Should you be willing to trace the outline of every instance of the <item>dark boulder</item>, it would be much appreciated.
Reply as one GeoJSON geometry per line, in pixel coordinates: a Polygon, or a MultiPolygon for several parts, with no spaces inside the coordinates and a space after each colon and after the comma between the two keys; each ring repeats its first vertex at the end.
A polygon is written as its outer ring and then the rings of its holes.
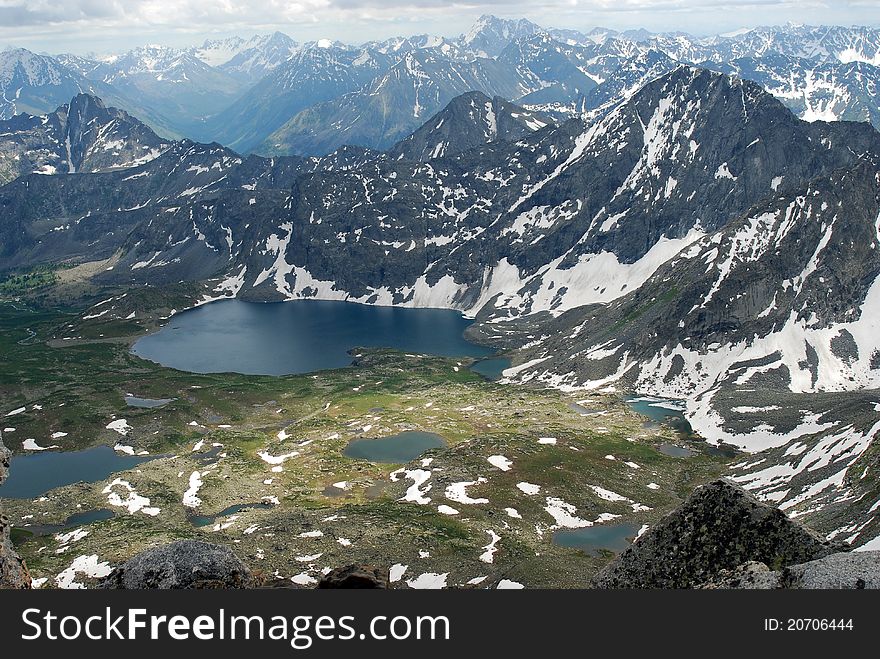
{"type": "Polygon", "coordinates": [[[229,548],[199,541],[180,541],[150,549],[138,554],[116,569],[100,583],[100,587],[111,589],[232,589],[249,588],[255,584],[250,571],[229,548]]]}
{"type": "Polygon", "coordinates": [[[322,578],[317,587],[321,589],[388,589],[389,580],[388,569],[369,566],[350,565],[346,567],[334,569],[322,578]]]}
{"type": "Polygon", "coordinates": [[[724,480],[718,480],[695,490],[680,506],[643,535],[615,560],[594,577],[593,586],[599,588],[692,588],[713,580],[725,570],[733,570],[750,561],[763,563],[773,570],[811,561],[842,550],[842,546],[826,541],[813,531],[792,521],[780,510],[759,501],[740,487],[724,480]]]}

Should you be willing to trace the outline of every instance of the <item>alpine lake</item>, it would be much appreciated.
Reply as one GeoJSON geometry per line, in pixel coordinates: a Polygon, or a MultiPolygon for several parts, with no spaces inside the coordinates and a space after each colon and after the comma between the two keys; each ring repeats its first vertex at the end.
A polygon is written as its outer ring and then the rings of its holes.
{"type": "Polygon", "coordinates": [[[561,391],[499,382],[512,358],[464,338],[471,321],[451,310],[376,307],[344,302],[302,301],[266,304],[223,300],[174,314],[192,298],[181,292],[134,291],[108,305],[119,310],[94,319],[46,308],[2,307],[0,349],[10,355],[0,372],[8,412],[25,409],[2,419],[3,441],[14,452],[9,480],[0,489],[0,502],[15,526],[14,538],[33,575],[50,586],[75,557],[94,554],[113,566],[146,547],[188,536],[229,545],[264,578],[311,586],[325,568],[358,562],[408,567],[395,586],[403,587],[423,573],[447,574],[446,585],[464,587],[480,576],[489,588],[503,576],[530,587],[580,587],[643,527],[672,509],[694,486],[723,472],[728,457],[700,450],[698,440],[678,426],[674,400],[627,401],[619,396],[561,391]],[[569,528],[558,501],[591,528],[569,528]],[[689,447],[689,457],[665,454],[663,445],[689,447]],[[598,487],[621,495],[611,502],[596,495],[598,487]],[[24,450],[28,438],[46,451],[24,450]],[[523,483],[537,485],[537,494],[526,494],[523,483]]]}

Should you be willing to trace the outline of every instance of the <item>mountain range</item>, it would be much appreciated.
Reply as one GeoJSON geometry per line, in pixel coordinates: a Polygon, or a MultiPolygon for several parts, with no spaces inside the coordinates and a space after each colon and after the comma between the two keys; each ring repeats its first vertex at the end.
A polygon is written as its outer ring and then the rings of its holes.
{"type": "Polygon", "coordinates": [[[69,101],[75,93],[89,93],[142,119],[164,138],[216,141],[243,153],[325,155],[345,143],[376,149],[385,149],[415,130],[456,96],[472,90],[503,98],[562,120],[588,113],[683,63],[711,68],[758,82],[804,119],[877,121],[877,91],[880,74],[880,32],[877,28],[788,26],[748,30],[729,35],[700,38],[681,33],[653,34],[643,30],[620,32],[599,28],[584,33],[573,30],[545,29],[528,21],[483,16],[465,33],[455,38],[426,35],[399,37],[354,46],[328,40],[300,43],[281,33],[213,40],[186,49],[151,45],[105,56],[45,55],[18,49],[0,53],[0,119],[18,112],[44,114],[69,101]]]}
{"type": "MultiPolygon", "coordinates": [[[[162,137],[124,111],[109,108],[91,93],[78,93],[42,117],[18,114],[0,123],[0,257],[6,268],[114,259],[93,281],[109,287],[162,286],[188,281],[206,285],[205,300],[232,296],[262,301],[310,298],[457,309],[477,319],[470,332],[510,349],[516,364],[504,372],[508,382],[538,382],[568,390],[631,390],[683,400],[689,423],[708,441],[756,454],[733,466],[733,478],[793,515],[828,515],[831,526],[854,540],[878,535],[876,479],[864,478],[880,458],[872,443],[880,427],[876,390],[880,387],[880,134],[868,120],[876,120],[876,30],[790,27],[698,41],[685,35],[547,33],[528,23],[498,24],[486,18],[483,28],[454,41],[423,38],[357,47],[322,42],[297,47],[255,84],[267,86],[256,104],[278,125],[263,139],[239,98],[224,109],[264,156],[218,144],[162,137]],[[328,98],[283,117],[302,85],[328,98]],[[270,90],[286,85],[291,98],[274,106],[270,90]]],[[[258,47],[236,43],[202,48],[202,57],[241,54],[258,47]]],[[[18,94],[33,107],[36,92],[18,94]]],[[[93,84],[117,84],[105,76],[93,84]]]]}

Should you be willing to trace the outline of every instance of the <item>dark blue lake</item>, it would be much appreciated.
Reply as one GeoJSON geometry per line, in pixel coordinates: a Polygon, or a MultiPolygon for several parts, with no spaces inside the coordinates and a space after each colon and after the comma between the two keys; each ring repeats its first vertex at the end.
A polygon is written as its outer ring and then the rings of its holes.
{"type": "Polygon", "coordinates": [[[131,350],[134,354],[165,366],[196,373],[233,372],[248,374],[279,375],[304,373],[348,366],[353,361],[348,351],[355,347],[392,348],[406,352],[451,357],[485,357],[494,353],[494,349],[467,342],[462,334],[472,322],[453,310],[372,306],[346,302],[304,300],[276,303],[252,303],[227,299],[177,314],[159,331],[138,340],[131,350]]]}
{"type": "Polygon", "coordinates": [[[78,451],[59,452],[47,451],[39,453],[13,456],[10,465],[8,478],[0,487],[0,498],[32,498],[40,496],[52,489],[78,482],[95,482],[103,480],[114,473],[130,469],[157,456],[141,457],[120,454],[107,445],[78,451]]]}

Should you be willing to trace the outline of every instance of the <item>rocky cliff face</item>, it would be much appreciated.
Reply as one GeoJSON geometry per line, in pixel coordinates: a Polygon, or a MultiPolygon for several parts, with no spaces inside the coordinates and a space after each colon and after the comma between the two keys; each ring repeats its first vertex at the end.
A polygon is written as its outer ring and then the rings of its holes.
{"type": "Polygon", "coordinates": [[[736,569],[723,571],[720,575],[700,586],[709,589],[880,589],[880,551],[868,551],[864,552],[836,553],[823,558],[773,571],[764,563],[753,561],[740,566],[736,569]]]}
{"type": "MultiPolygon", "coordinates": [[[[549,311],[553,316],[575,306],[612,301],[639,287],[665,261],[681,249],[738,218],[756,202],[840,167],[880,161],[880,136],[866,124],[805,124],[755,85],[703,70],[681,67],[644,86],[627,101],[588,124],[575,120],[510,141],[501,140],[423,164],[376,155],[340,168],[297,169],[266,187],[280,160],[243,158],[216,145],[178,144],[157,160],[129,171],[87,179],[36,177],[0,190],[0,205],[10,217],[0,228],[0,250],[12,265],[70,257],[123,248],[123,262],[106,276],[118,282],[158,282],[212,276],[241,278],[240,295],[256,299],[320,297],[383,303],[452,307],[476,313],[481,307],[497,319],[549,311]]],[[[483,131],[485,117],[474,118],[473,129],[483,131]]]]}
{"type": "MultiPolygon", "coordinates": [[[[0,508],[0,588],[13,589],[29,589],[31,585],[31,579],[26,567],[14,550],[10,537],[10,524],[0,508]]],[[[4,482],[8,473],[10,454],[0,439],[0,485],[4,482]]]]}
{"type": "Polygon", "coordinates": [[[20,114],[0,123],[0,185],[19,176],[33,173],[42,174],[95,172],[132,167],[157,157],[169,147],[170,143],[160,138],[149,128],[123,111],[106,107],[100,99],[86,94],[77,94],[71,102],[42,117],[20,114]]]}

